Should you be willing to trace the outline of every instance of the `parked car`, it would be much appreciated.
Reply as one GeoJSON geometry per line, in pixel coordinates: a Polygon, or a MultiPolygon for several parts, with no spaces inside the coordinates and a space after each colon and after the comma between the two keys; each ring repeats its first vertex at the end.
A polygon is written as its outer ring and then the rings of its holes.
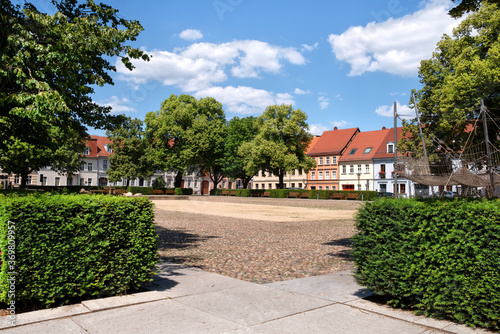
{"type": "Polygon", "coordinates": [[[388,192],[379,192],[378,195],[379,199],[381,197],[394,197],[394,193],[388,192]]]}
{"type": "Polygon", "coordinates": [[[434,197],[439,198],[439,197],[452,198],[456,197],[458,195],[454,192],[450,191],[444,191],[442,197],[441,194],[439,191],[437,191],[433,194],[430,194],[426,197],[430,198],[434,197]]]}

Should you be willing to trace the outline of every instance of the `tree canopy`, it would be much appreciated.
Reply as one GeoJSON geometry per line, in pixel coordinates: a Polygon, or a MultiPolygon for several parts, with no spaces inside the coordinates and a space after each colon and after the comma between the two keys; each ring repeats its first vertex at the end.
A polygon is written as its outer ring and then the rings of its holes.
{"type": "Polygon", "coordinates": [[[267,107],[263,114],[257,118],[257,125],[258,133],[253,141],[244,144],[240,147],[239,154],[245,158],[245,169],[248,174],[254,175],[260,170],[271,172],[279,178],[279,183],[278,188],[284,189],[284,177],[286,172],[290,172],[296,169],[302,169],[307,171],[316,166],[315,160],[305,155],[312,137],[308,132],[307,115],[299,109],[293,109],[291,105],[275,105],[267,107]]]}
{"type": "Polygon", "coordinates": [[[177,172],[175,187],[180,187],[183,171],[193,171],[196,167],[202,172],[208,173],[216,185],[221,180],[225,138],[226,136],[226,127],[225,114],[220,103],[209,97],[198,100],[189,95],[183,94],[179,96],[172,94],[169,98],[163,101],[159,111],[147,113],[145,121],[147,136],[152,148],[151,153],[152,160],[165,169],[177,172]]]}
{"type": "MultiPolygon", "coordinates": [[[[467,17],[454,31],[452,36],[444,35],[432,57],[428,60],[422,61],[419,70],[420,82],[424,85],[416,93],[424,134],[428,138],[427,142],[431,142],[431,137],[436,136],[452,149],[460,150],[467,140],[472,143],[482,143],[484,139],[484,133],[481,126],[471,134],[470,128],[478,118],[480,110],[480,99],[483,98],[486,106],[496,119],[500,114],[500,12],[495,4],[484,3],[480,10],[467,17]]],[[[413,138],[417,138],[415,124],[405,123],[405,130],[414,134],[413,138]]],[[[410,151],[416,150],[418,143],[407,143],[401,148],[410,151]]],[[[497,141],[497,129],[492,128],[489,132],[491,142],[497,141]]]]}
{"type": "Polygon", "coordinates": [[[454,3],[459,3],[449,11],[449,15],[455,18],[461,17],[462,16],[467,13],[472,12],[479,10],[481,4],[486,2],[495,4],[500,5],[500,0],[484,0],[486,1],[480,0],[453,0],[454,3]]]}
{"type": "Polygon", "coordinates": [[[117,69],[110,62],[113,57],[120,57],[127,68],[132,69],[131,58],[149,60],[148,56],[138,49],[133,48],[125,43],[134,40],[143,29],[139,22],[119,18],[117,10],[104,4],[97,4],[91,0],[81,3],[76,0],[51,1],[56,10],[55,14],[42,13],[31,2],[26,2],[22,8],[7,0],[1,0],[0,20],[2,26],[0,37],[0,168],[7,173],[21,174],[24,183],[27,173],[48,165],[63,166],[68,171],[76,170],[81,162],[76,157],[84,150],[88,127],[103,129],[117,122],[117,118],[110,114],[110,108],[100,106],[90,99],[96,85],[114,84],[109,73],[117,69]]]}

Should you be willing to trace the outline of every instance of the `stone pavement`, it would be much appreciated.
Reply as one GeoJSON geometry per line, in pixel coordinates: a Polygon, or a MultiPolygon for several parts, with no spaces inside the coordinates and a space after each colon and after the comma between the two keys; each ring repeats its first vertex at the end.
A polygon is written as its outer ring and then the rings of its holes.
{"type": "Polygon", "coordinates": [[[0,329],[6,333],[155,333],[300,333],[419,333],[425,334],[438,333],[491,333],[444,321],[440,321],[415,315],[410,312],[396,310],[362,299],[370,293],[356,284],[350,272],[346,271],[266,284],[256,284],[176,264],[165,262],[159,265],[159,273],[148,287],[151,291],[124,296],[85,301],[79,304],[21,314],[17,315],[17,324],[13,327],[6,323],[6,318],[0,319],[0,329]]]}

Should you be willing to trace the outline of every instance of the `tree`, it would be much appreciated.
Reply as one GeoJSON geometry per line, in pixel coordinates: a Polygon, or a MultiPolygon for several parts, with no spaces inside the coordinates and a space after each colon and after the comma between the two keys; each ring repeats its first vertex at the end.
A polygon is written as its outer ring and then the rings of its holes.
{"type": "Polygon", "coordinates": [[[169,98],[162,102],[160,110],[156,112],[151,112],[146,115],[147,135],[152,147],[151,154],[152,160],[167,170],[177,171],[175,187],[181,186],[183,172],[198,170],[209,173],[215,185],[220,181],[222,168],[225,136],[225,115],[221,104],[214,99],[209,97],[198,100],[189,95],[183,94],[178,97],[172,94],[169,98]]]}
{"type": "Polygon", "coordinates": [[[120,126],[112,130],[107,130],[107,135],[112,142],[113,155],[110,156],[110,167],[107,173],[110,181],[119,181],[126,177],[128,187],[130,179],[143,178],[150,178],[153,174],[155,170],[155,165],[149,161],[147,151],[149,147],[144,137],[145,133],[143,130],[143,122],[138,119],[132,119],[128,116],[120,126]]]}
{"type": "Polygon", "coordinates": [[[482,3],[486,3],[486,2],[495,4],[500,5],[500,0],[485,0],[487,1],[479,0],[453,0],[454,3],[459,3],[458,5],[454,7],[449,11],[449,15],[455,18],[461,17],[462,16],[466,13],[473,12],[479,10],[480,7],[482,3]]]}
{"type": "Polygon", "coordinates": [[[224,171],[227,176],[233,179],[240,179],[242,182],[245,189],[247,188],[249,183],[255,174],[256,173],[247,173],[245,166],[245,156],[240,154],[239,149],[244,143],[252,141],[257,135],[256,118],[249,116],[251,117],[241,118],[235,117],[228,122],[228,133],[225,146],[224,167],[224,171]]]}
{"type": "MultiPolygon", "coordinates": [[[[480,99],[484,98],[485,104],[497,119],[500,115],[500,12],[495,4],[485,3],[478,12],[473,13],[467,18],[454,30],[453,37],[445,35],[438,44],[436,51],[431,59],[422,61],[419,71],[420,82],[424,85],[416,94],[424,132],[429,143],[434,135],[441,140],[447,146],[454,150],[461,150],[466,142],[476,144],[484,142],[484,133],[482,127],[477,127],[478,131],[471,132],[467,131],[479,116],[480,99]]],[[[418,139],[415,124],[405,124],[405,131],[413,134],[413,138],[418,139]]],[[[497,141],[497,131],[492,127],[489,131],[491,143],[497,141]]],[[[413,143],[411,147],[407,143],[402,145],[401,149],[410,151],[417,148],[418,144],[413,143]]]]}
{"type": "Polygon", "coordinates": [[[91,98],[95,85],[101,86],[114,83],[108,72],[117,70],[110,62],[110,57],[120,57],[128,69],[132,69],[131,58],[149,60],[148,56],[141,51],[126,45],[126,41],[133,41],[143,28],[138,22],[125,20],[118,17],[117,10],[103,4],[97,5],[91,0],[79,5],[78,0],[52,0],[56,13],[52,15],[41,13],[32,3],[26,2],[23,8],[6,0],[1,0],[0,21],[2,25],[0,36],[0,166],[4,172],[22,175],[22,186],[25,182],[28,171],[37,170],[44,166],[60,166],[59,170],[70,172],[77,170],[80,163],[88,127],[102,129],[117,122],[117,118],[110,114],[110,108],[97,105],[91,98]]]}
{"type": "Polygon", "coordinates": [[[292,105],[275,105],[267,107],[263,114],[257,118],[257,123],[258,133],[254,140],[243,144],[239,150],[239,154],[245,157],[245,168],[248,174],[254,175],[260,170],[271,172],[279,178],[278,189],[284,189],[284,177],[286,172],[290,172],[296,169],[302,169],[307,171],[316,166],[315,160],[306,155],[306,151],[313,136],[308,133],[307,115],[299,109],[295,110],[292,105]]]}

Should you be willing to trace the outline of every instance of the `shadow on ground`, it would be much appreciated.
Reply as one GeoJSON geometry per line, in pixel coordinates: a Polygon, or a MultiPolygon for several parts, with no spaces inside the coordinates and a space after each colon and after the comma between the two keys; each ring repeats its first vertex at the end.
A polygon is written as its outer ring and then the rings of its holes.
{"type": "Polygon", "coordinates": [[[353,244],[352,238],[340,238],[342,239],[337,239],[324,243],[323,245],[340,247],[344,248],[338,251],[334,252],[333,252],[326,254],[328,255],[339,258],[353,263],[353,259],[351,254],[352,248],[352,242],[353,244]]]}

